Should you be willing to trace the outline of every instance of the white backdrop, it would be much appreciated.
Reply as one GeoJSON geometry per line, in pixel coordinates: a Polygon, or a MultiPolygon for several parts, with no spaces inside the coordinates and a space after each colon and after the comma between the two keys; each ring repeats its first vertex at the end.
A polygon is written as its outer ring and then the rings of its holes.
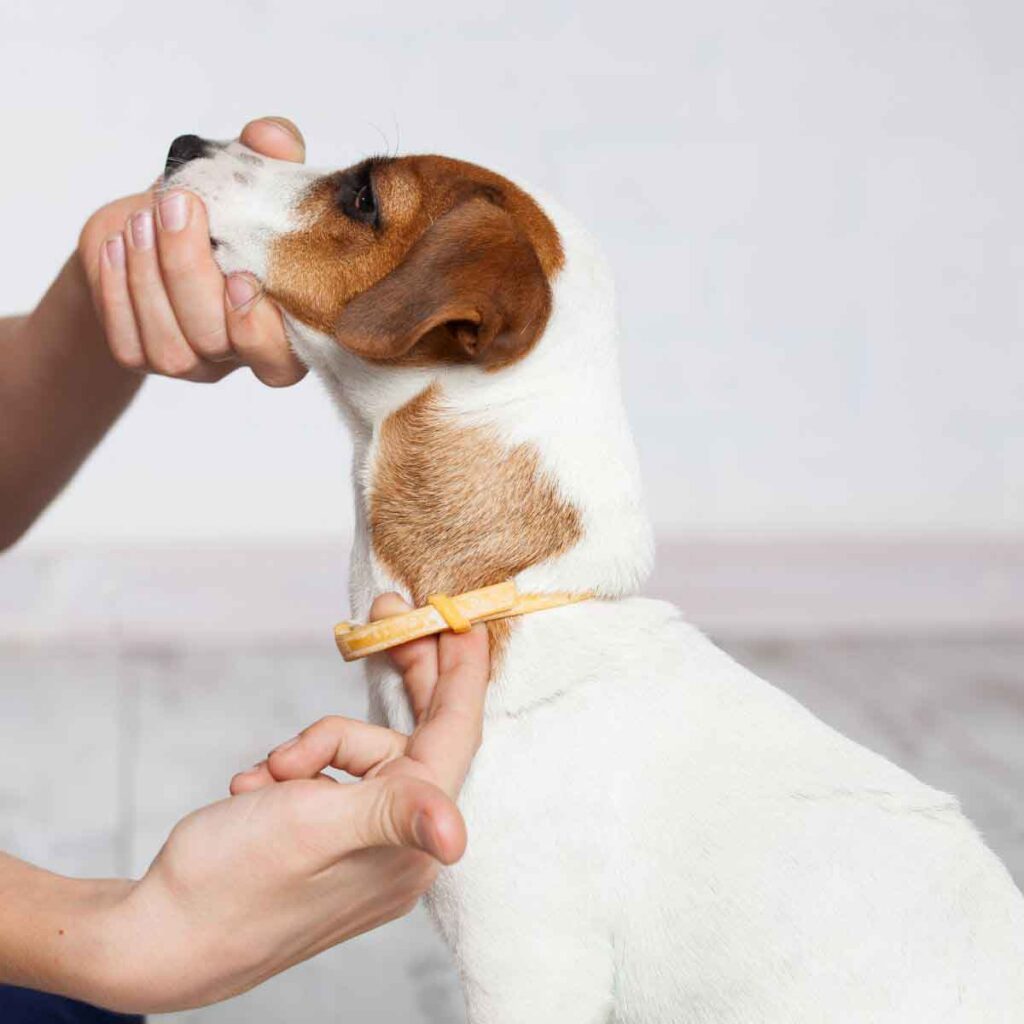
{"type": "MultiPolygon", "coordinates": [[[[1016,531],[1024,521],[1024,204],[1021,114],[1024,7],[1000,0],[750,0],[602,5],[535,3],[185,2],[149,5],[100,0],[82,4],[5,0],[0,17],[0,95],[4,96],[1,312],[29,307],[56,269],[92,208],[153,178],[172,136],[184,132],[226,137],[258,113],[288,113],[305,129],[312,161],[338,165],[400,141],[403,152],[433,150],[474,159],[543,186],[584,216],[609,249],[619,280],[627,395],[641,449],[650,507],[661,530],[830,533],[1016,531]]],[[[273,393],[239,374],[212,388],[154,380],[71,487],[36,527],[26,544],[82,539],[305,538],[348,531],[347,440],[315,382],[273,393]]]]}

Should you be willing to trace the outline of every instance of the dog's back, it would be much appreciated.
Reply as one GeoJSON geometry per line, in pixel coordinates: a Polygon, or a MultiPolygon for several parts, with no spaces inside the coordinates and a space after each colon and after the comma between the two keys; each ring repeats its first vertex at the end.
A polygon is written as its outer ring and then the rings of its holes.
{"type": "Polygon", "coordinates": [[[432,902],[467,977],[472,1020],[661,1023],[691,1022],[1008,1022],[1024,1020],[1024,901],[1005,870],[960,812],[956,802],[827,727],[793,700],[735,663],[661,602],[633,599],[612,604],[591,603],[524,621],[508,655],[510,672],[530,672],[553,660],[561,687],[533,706],[492,720],[462,801],[473,840],[469,856],[441,884],[432,902]],[[584,657],[573,671],[555,652],[580,635],[592,637],[592,664],[584,657]]]}

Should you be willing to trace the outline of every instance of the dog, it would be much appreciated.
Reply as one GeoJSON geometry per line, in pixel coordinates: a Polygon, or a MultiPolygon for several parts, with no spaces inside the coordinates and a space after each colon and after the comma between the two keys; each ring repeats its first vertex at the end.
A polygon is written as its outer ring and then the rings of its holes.
{"type": "MultiPolygon", "coordinates": [[[[353,436],[357,526],[350,584],[353,612],[365,620],[373,594],[396,589],[418,606],[433,592],[456,594],[511,578],[523,591],[589,593],[591,600],[489,625],[493,664],[483,741],[460,799],[472,843],[463,861],[440,876],[427,903],[458,964],[471,1024],[756,1024],[1024,1022],[1024,899],[954,800],[842,736],[720,651],[666,603],[636,596],[653,560],[635,454],[620,394],[612,279],[593,240],[558,204],[479,166],[439,156],[376,157],[336,172],[266,159],[241,145],[182,136],[170,147],[165,186],[190,190],[205,201],[218,262],[225,272],[249,271],[282,310],[295,352],[324,380],[353,436]]],[[[372,717],[404,731],[413,725],[399,677],[378,658],[367,663],[372,717]]]]}

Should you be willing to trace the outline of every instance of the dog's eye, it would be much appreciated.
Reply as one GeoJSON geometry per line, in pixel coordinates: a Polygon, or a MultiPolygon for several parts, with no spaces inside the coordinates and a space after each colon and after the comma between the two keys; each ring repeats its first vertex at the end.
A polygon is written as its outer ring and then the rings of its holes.
{"type": "Polygon", "coordinates": [[[379,225],[379,210],[370,166],[366,164],[340,174],[336,199],[339,208],[349,218],[377,229],[379,225]]]}
{"type": "Polygon", "coordinates": [[[376,202],[372,190],[367,183],[359,189],[354,198],[353,205],[355,210],[359,213],[367,217],[373,217],[376,211],[376,202]]]}

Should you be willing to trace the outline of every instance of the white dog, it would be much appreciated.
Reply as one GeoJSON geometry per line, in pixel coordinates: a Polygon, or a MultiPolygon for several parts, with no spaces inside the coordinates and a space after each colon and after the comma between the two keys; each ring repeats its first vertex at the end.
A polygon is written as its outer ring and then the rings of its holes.
{"type": "MultiPolygon", "coordinates": [[[[593,592],[594,599],[491,626],[494,663],[483,743],[460,800],[472,841],[463,861],[440,878],[428,902],[459,964],[472,1024],[754,1024],[1024,1022],[1024,899],[952,799],[833,731],[788,697],[734,663],[664,603],[635,596],[653,557],[631,438],[619,396],[612,281],[592,241],[562,210],[482,168],[439,157],[375,159],[336,173],[258,157],[239,144],[209,143],[188,135],[174,142],[167,180],[203,197],[223,270],[253,272],[283,309],[294,348],[324,379],[354,435],[357,521],[352,584],[353,611],[364,618],[374,593],[395,589],[419,605],[434,591],[453,594],[513,578],[523,591],[593,592]]],[[[370,659],[371,709],[378,720],[405,730],[412,724],[398,677],[370,659]]]]}

